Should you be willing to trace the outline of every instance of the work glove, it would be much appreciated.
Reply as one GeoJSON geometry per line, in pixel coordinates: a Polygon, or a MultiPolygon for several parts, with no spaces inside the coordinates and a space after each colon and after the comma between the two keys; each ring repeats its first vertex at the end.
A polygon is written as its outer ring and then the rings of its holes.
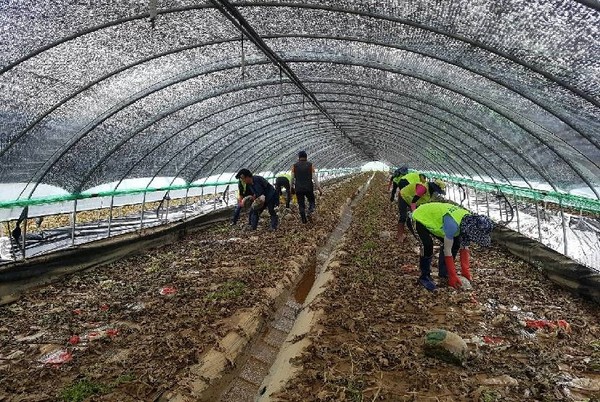
{"type": "Polygon", "coordinates": [[[462,276],[471,281],[472,279],[470,272],[470,250],[465,248],[461,248],[459,252],[460,253],[460,257],[461,271],[462,276]]]}
{"type": "Polygon", "coordinates": [[[461,286],[461,282],[457,275],[454,260],[455,259],[451,256],[445,256],[445,262],[447,270],[448,276],[448,284],[452,287],[459,289],[461,286]]]}

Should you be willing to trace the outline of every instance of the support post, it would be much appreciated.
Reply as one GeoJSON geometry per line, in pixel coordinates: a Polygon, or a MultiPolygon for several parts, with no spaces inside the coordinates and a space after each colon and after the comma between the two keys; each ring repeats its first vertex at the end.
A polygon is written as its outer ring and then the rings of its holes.
{"type": "Polygon", "coordinates": [[[476,213],[479,214],[479,205],[478,196],[476,188],[473,188],[474,194],[474,198],[476,213]]]}
{"type": "Polygon", "coordinates": [[[186,190],[184,201],[184,221],[187,217],[187,208],[188,200],[189,186],[186,190]]]}
{"type": "MultiPolygon", "coordinates": [[[[502,213],[502,204],[501,199],[499,196],[498,199],[499,209],[500,221],[502,221],[503,214],[502,213]]],[[[507,218],[508,220],[508,215],[507,218]]]]}
{"type": "Polygon", "coordinates": [[[515,210],[517,221],[517,232],[521,233],[520,232],[520,220],[518,206],[518,199],[515,193],[513,196],[515,204],[515,210]]]}
{"type": "Polygon", "coordinates": [[[168,222],[168,217],[169,213],[170,201],[172,199],[168,196],[167,195],[166,202],[166,210],[165,219],[165,223],[168,222]]]}
{"type": "Polygon", "coordinates": [[[542,243],[542,238],[541,225],[539,208],[539,204],[536,199],[535,201],[534,199],[535,204],[537,220],[538,236],[539,242],[542,243]]]}
{"type": "Polygon", "coordinates": [[[214,191],[213,210],[216,210],[217,206],[217,185],[214,186],[214,191]]]}
{"type": "Polygon", "coordinates": [[[144,190],[143,197],[141,208],[140,228],[141,231],[143,228],[144,211],[145,207],[146,196],[146,192],[144,190]]]}
{"type": "Polygon", "coordinates": [[[562,222],[563,235],[564,245],[564,255],[568,257],[567,250],[568,252],[567,232],[567,224],[562,203],[562,199],[559,204],[560,206],[560,211],[562,222]]]}
{"type": "Polygon", "coordinates": [[[488,193],[486,190],[485,194],[485,198],[487,211],[487,215],[490,216],[490,209],[488,193]]]}
{"type": "Polygon", "coordinates": [[[72,231],[71,242],[71,246],[74,246],[75,244],[75,235],[76,219],[77,203],[77,199],[74,200],[74,205],[72,215],[72,231]]]}
{"type": "Polygon", "coordinates": [[[109,211],[108,226],[108,236],[106,237],[110,237],[111,235],[111,230],[113,215],[114,197],[114,193],[111,197],[110,207],[109,211]]]}
{"type": "Polygon", "coordinates": [[[465,186],[464,186],[467,202],[467,208],[470,212],[471,211],[470,194],[470,188],[465,186]]]}
{"type": "Polygon", "coordinates": [[[26,257],[26,241],[27,229],[28,213],[28,209],[25,214],[25,218],[23,222],[22,241],[22,255],[25,260],[26,257]]]}

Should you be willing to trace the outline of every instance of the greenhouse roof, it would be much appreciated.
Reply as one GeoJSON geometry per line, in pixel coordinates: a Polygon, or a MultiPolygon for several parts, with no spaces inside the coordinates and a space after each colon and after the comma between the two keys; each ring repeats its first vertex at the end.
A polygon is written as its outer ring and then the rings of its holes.
{"type": "Polygon", "coordinates": [[[593,0],[465,0],[455,1],[427,0],[243,1],[166,1],[158,0],[38,1],[7,0],[0,2],[0,101],[0,183],[35,183],[58,186],[74,194],[106,183],[144,177],[179,177],[190,183],[201,178],[244,167],[257,171],[279,171],[289,167],[301,148],[307,151],[310,159],[320,168],[357,167],[374,160],[447,175],[503,184],[520,183],[563,191],[585,189],[600,199],[600,2],[593,0]]]}

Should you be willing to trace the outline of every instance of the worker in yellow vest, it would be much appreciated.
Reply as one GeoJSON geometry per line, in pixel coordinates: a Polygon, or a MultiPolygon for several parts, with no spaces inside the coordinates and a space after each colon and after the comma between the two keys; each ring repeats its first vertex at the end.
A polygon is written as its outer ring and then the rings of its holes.
{"type": "Polygon", "coordinates": [[[388,187],[388,191],[390,191],[390,200],[392,203],[395,199],[396,193],[399,188],[401,179],[404,175],[408,174],[408,166],[401,166],[394,171],[391,176],[389,182],[388,187]]]}
{"type": "Polygon", "coordinates": [[[421,206],[415,210],[412,217],[416,224],[416,230],[421,242],[421,249],[419,265],[420,271],[419,283],[432,292],[437,287],[431,278],[431,263],[433,256],[433,237],[437,238],[443,242],[443,246],[440,250],[440,262],[443,258],[444,264],[439,266],[439,275],[442,279],[447,278],[449,285],[455,288],[461,288],[461,283],[457,274],[454,259],[460,250],[461,275],[471,282],[469,246],[471,242],[488,247],[491,243],[491,235],[494,225],[490,218],[486,216],[473,214],[464,208],[447,203],[430,202],[421,206]]]}
{"type": "Polygon", "coordinates": [[[397,181],[397,188],[399,189],[400,193],[398,197],[398,208],[399,214],[397,238],[400,243],[404,242],[406,236],[405,231],[406,225],[411,223],[407,212],[409,203],[406,203],[403,198],[402,193],[407,188],[414,188],[417,184],[422,183],[422,184],[426,183],[426,177],[418,172],[410,172],[400,177],[393,180],[397,181]]]}

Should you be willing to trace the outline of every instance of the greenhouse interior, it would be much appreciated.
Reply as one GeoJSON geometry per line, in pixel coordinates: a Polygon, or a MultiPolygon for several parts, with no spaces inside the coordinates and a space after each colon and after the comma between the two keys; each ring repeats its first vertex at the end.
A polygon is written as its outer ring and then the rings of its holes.
{"type": "Polygon", "coordinates": [[[600,0],[272,0],[69,0],[2,0],[0,10],[0,402],[69,401],[476,401],[600,401],[600,0]]]}

